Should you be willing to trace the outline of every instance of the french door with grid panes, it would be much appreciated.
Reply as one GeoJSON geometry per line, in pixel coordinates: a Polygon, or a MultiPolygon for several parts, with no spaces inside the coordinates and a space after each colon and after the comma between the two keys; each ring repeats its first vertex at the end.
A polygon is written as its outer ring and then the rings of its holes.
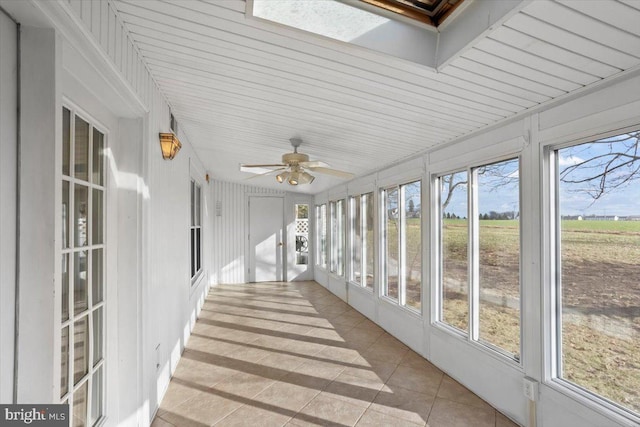
{"type": "Polygon", "coordinates": [[[63,107],[62,184],[61,289],[61,362],[60,395],[61,402],[70,404],[72,426],[93,426],[100,422],[104,414],[105,352],[104,340],[105,310],[104,288],[105,278],[105,172],[104,153],[106,140],[105,135],[71,109],[63,107]]]}

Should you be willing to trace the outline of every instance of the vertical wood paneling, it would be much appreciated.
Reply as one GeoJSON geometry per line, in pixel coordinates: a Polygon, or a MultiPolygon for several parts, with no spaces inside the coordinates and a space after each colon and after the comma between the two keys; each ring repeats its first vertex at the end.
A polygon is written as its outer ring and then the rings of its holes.
{"type": "Polygon", "coordinates": [[[108,31],[107,35],[108,43],[107,54],[113,61],[115,58],[115,43],[116,33],[115,29],[116,25],[116,16],[114,11],[110,8],[108,8],[108,31]]]}
{"type": "Polygon", "coordinates": [[[81,18],[82,14],[82,0],[71,0],[70,3],[71,6],[76,15],[81,18]]]}
{"type": "Polygon", "coordinates": [[[250,194],[268,194],[284,196],[284,192],[235,183],[222,182],[215,180],[213,184],[212,214],[213,220],[213,282],[218,283],[241,283],[245,281],[245,272],[248,267],[245,253],[248,248],[248,240],[246,196],[250,194]],[[219,201],[221,205],[221,216],[217,216],[216,205],[219,201]]]}
{"type": "Polygon", "coordinates": [[[91,31],[94,36],[98,41],[100,40],[101,26],[101,1],[91,1],[91,31]]]}
{"type": "Polygon", "coordinates": [[[91,10],[93,2],[91,1],[83,1],[81,5],[81,13],[80,15],[82,20],[89,29],[91,30],[91,10]]]}
{"type": "Polygon", "coordinates": [[[84,26],[92,35],[125,79],[131,86],[136,94],[147,107],[151,107],[149,103],[148,90],[146,83],[150,78],[147,70],[143,65],[142,59],[127,30],[110,4],[108,0],[93,0],[89,1],[67,0],[70,5],[69,11],[75,14],[80,19],[84,26]]]}
{"type": "Polygon", "coordinates": [[[109,22],[110,22],[109,18],[110,10],[108,4],[106,0],[101,0],[100,6],[101,14],[101,28],[99,40],[102,47],[105,52],[109,52],[108,51],[109,42],[108,44],[109,31],[109,22]]]}

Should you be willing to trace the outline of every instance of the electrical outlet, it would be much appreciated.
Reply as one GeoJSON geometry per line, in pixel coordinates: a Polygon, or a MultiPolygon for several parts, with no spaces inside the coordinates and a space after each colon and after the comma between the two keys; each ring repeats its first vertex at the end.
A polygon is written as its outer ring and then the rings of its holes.
{"type": "Polygon", "coordinates": [[[527,377],[523,378],[523,393],[529,400],[533,401],[537,401],[538,397],[538,385],[537,381],[527,377]]]}

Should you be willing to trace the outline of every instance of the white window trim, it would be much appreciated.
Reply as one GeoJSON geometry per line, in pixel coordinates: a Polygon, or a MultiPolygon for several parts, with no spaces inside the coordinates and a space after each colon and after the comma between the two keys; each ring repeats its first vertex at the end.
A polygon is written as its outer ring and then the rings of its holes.
{"type": "MultiPolygon", "coordinates": [[[[378,187],[377,194],[378,200],[378,211],[384,214],[384,218],[380,215],[378,216],[379,220],[378,228],[379,236],[377,242],[380,249],[377,259],[379,266],[378,270],[379,284],[378,295],[380,299],[409,313],[422,319],[425,311],[424,303],[425,285],[425,277],[429,277],[425,274],[424,252],[425,254],[425,224],[423,202],[424,204],[424,186],[425,180],[423,175],[414,175],[404,174],[399,183],[391,184],[378,187]],[[401,227],[398,233],[398,261],[399,265],[398,278],[398,300],[384,294],[387,284],[386,247],[386,226],[386,197],[381,196],[382,193],[394,189],[398,190],[398,216],[402,211],[399,207],[404,205],[401,187],[416,182],[420,182],[421,212],[420,220],[421,228],[421,294],[421,302],[419,310],[411,306],[406,304],[406,284],[404,276],[399,270],[404,269],[405,248],[402,244],[401,227]]],[[[416,174],[420,172],[417,168],[413,168],[413,173],[416,174]]],[[[399,176],[394,175],[395,179],[399,176]]]]}
{"type": "MultiPolygon", "coordinates": [[[[495,345],[479,338],[479,293],[480,289],[478,281],[479,275],[479,241],[478,234],[477,191],[468,191],[476,188],[477,174],[473,173],[479,167],[499,162],[517,159],[519,163],[519,170],[522,174],[523,164],[523,155],[521,150],[485,159],[456,168],[446,169],[436,172],[431,172],[430,187],[432,198],[433,217],[431,222],[432,236],[431,245],[432,249],[432,270],[431,281],[437,285],[432,286],[431,325],[438,329],[463,340],[487,353],[520,369],[524,369],[524,349],[523,340],[524,326],[523,317],[524,301],[522,268],[523,228],[522,219],[519,223],[520,253],[520,267],[519,271],[520,291],[519,323],[520,333],[520,357],[518,358],[495,345]],[[438,184],[440,178],[446,175],[465,171],[469,181],[467,195],[467,209],[469,221],[469,244],[468,248],[469,272],[469,326],[466,332],[448,324],[442,320],[442,272],[440,220],[442,215],[440,189],[438,184]]],[[[519,204],[522,212],[522,181],[519,183],[519,204]]],[[[517,138],[506,142],[510,145],[520,142],[521,138],[517,138]]]]}
{"type": "MultiPolygon", "coordinates": [[[[55,357],[53,361],[55,378],[54,385],[54,398],[61,402],[67,401],[72,412],[74,393],[86,384],[87,388],[87,420],[90,421],[92,406],[93,382],[95,374],[102,368],[102,416],[96,421],[96,425],[106,424],[109,405],[106,388],[108,371],[106,338],[108,334],[108,327],[106,302],[109,298],[107,283],[107,239],[108,235],[107,224],[107,205],[109,181],[107,154],[102,158],[103,176],[102,185],[92,183],[93,141],[93,129],[103,134],[103,150],[108,153],[110,136],[105,126],[99,121],[65,97],[59,109],[61,121],[63,108],[69,110],[72,123],[70,122],[69,175],[62,175],[62,161],[56,163],[57,200],[56,219],[56,235],[60,237],[62,229],[62,211],[61,198],[63,182],[82,185],[88,187],[89,210],[86,217],[91,218],[93,211],[93,206],[91,188],[103,191],[103,205],[102,226],[103,242],[99,244],[92,243],[81,247],[76,247],[73,223],[68,222],[68,237],[69,247],[56,246],[57,266],[61,265],[63,255],[69,255],[68,269],[70,278],[68,293],[68,320],[62,321],[61,305],[62,301],[61,276],[62,272],[56,266],[56,295],[54,299],[56,318],[58,322],[54,338],[55,357]],[[74,254],[86,250],[88,258],[94,249],[102,249],[102,270],[103,295],[101,303],[93,304],[93,284],[87,285],[87,296],[88,308],[75,315],[73,305],[75,284],[71,281],[74,265],[74,254]],[[67,363],[68,375],[67,379],[69,386],[67,391],[62,397],[60,388],[62,330],[68,327],[68,361],[75,361],[72,327],[76,320],[86,316],[87,320],[88,336],[88,371],[75,385],[73,363],[67,363]],[[89,124],[88,176],[86,181],[74,177],[75,161],[74,151],[75,143],[75,117],[79,117],[89,124]],[[102,359],[94,365],[93,314],[97,310],[102,310],[102,335],[101,339],[102,359]]],[[[70,185],[68,213],[74,212],[74,198],[70,185]]],[[[87,269],[87,276],[92,277],[92,261],[87,269]]],[[[62,145],[56,150],[61,159],[62,145]]],[[[92,230],[87,230],[88,235],[92,235],[92,230]]]]}
{"type": "Polygon", "coordinates": [[[189,241],[189,264],[188,273],[191,292],[195,289],[199,287],[205,275],[204,273],[205,269],[203,259],[204,261],[203,251],[204,253],[204,228],[203,203],[206,199],[204,189],[206,188],[202,179],[198,169],[191,162],[190,166],[189,183],[189,213],[188,217],[189,241]],[[200,193],[199,202],[199,209],[200,225],[196,227],[200,228],[199,256],[200,254],[200,269],[196,271],[195,275],[191,276],[191,268],[193,261],[191,257],[192,244],[191,239],[191,230],[195,227],[191,225],[191,203],[193,202],[191,199],[191,182],[195,182],[196,185],[199,186],[200,193]]]}
{"type": "Polygon", "coordinates": [[[581,132],[578,138],[568,140],[561,137],[549,137],[547,141],[541,143],[539,148],[542,167],[542,176],[543,252],[542,265],[544,282],[543,287],[543,330],[544,356],[543,385],[592,410],[618,423],[631,426],[640,424],[640,415],[581,386],[559,377],[559,361],[558,330],[561,320],[559,294],[560,290],[557,278],[561,273],[558,268],[559,247],[557,197],[556,186],[555,157],[554,152],[557,150],[622,134],[640,129],[640,123],[636,123],[622,128],[604,129],[600,132],[581,132]]]}

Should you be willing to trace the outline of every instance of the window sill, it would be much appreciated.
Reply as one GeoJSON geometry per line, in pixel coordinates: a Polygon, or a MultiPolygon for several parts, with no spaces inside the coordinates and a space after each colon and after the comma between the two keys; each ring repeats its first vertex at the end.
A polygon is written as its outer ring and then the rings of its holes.
{"type": "Polygon", "coordinates": [[[562,395],[580,405],[582,405],[613,421],[622,425],[635,426],[640,425],[640,414],[636,414],[622,407],[584,389],[570,382],[560,378],[553,378],[543,382],[543,385],[562,395]]]}
{"type": "Polygon", "coordinates": [[[204,271],[204,269],[202,269],[191,279],[190,284],[190,288],[191,292],[189,293],[193,293],[195,289],[199,288],[202,283],[205,276],[204,271]]]}
{"type": "Polygon", "coordinates": [[[386,296],[382,295],[380,299],[383,303],[390,307],[392,307],[417,319],[422,320],[423,316],[421,312],[409,307],[400,305],[398,300],[395,300],[386,296]]]}
{"type": "Polygon", "coordinates": [[[373,295],[373,288],[366,287],[352,281],[346,281],[350,288],[355,289],[356,289],[360,292],[361,292],[365,293],[369,295],[373,295]]]}
{"type": "Polygon", "coordinates": [[[517,360],[514,358],[507,355],[501,351],[493,349],[493,348],[483,343],[470,340],[468,334],[454,327],[439,321],[431,322],[431,327],[435,330],[441,333],[458,340],[481,352],[505,365],[510,367],[524,374],[524,368],[521,359],[517,360]]]}

